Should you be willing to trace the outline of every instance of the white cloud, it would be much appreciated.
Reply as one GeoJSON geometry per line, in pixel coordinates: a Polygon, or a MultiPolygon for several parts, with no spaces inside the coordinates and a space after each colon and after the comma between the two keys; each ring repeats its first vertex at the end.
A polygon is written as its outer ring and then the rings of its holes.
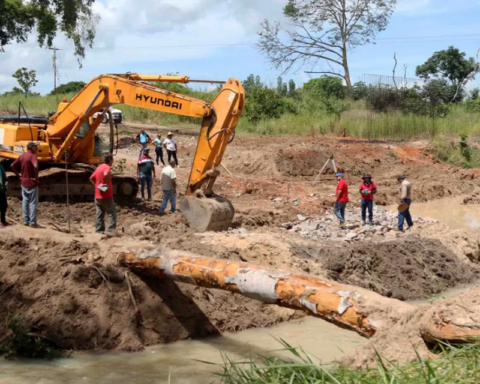
{"type": "MultiPolygon", "coordinates": [[[[87,55],[83,63],[83,69],[79,69],[76,59],[73,55],[72,43],[60,35],[55,41],[55,45],[62,49],[58,54],[58,64],[62,83],[74,80],[87,80],[100,74],[124,72],[127,70],[141,72],[143,67],[151,68],[154,63],[163,63],[173,60],[192,60],[192,68],[195,68],[195,60],[211,57],[225,49],[225,45],[257,41],[256,33],[263,18],[280,19],[285,0],[104,0],[94,2],[94,11],[102,17],[97,27],[97,33],[93,50],[87,50],[87,55]]],[[[13,44],[5,47],[5,53],[0,54],[0,93],[10,89],[16,84],[11,75],[17,68],[24,66],[36,70],[39,83],[36,89],[46,93],[51,90],[53,81],[52,66],[52,52],[37,47],[35,34],[31,35],[25,44],[13,44]]]]}
{"type": "Polygon", "coordinates": [[[416,10],[427,8],[430,4],[431,6],[431,1],[429,0],[399,0],[396,9],[397,12],[407,12],[418,11],[416,10]]]}

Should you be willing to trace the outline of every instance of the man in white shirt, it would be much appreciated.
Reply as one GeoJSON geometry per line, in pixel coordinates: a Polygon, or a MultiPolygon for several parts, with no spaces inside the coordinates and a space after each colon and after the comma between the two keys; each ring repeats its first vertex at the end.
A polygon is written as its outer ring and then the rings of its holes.
{"type": "Polygon", "coordinates": [[[174,160],[176,165],[178,166],[177,153],[177,145],[176,141],[173,137],[173,136],[172,132],[168,132],[167,139],[165,139],[163,144],[165,149],[166,149],[168,156],[168,162],[170,163],[172,156],[174,160]]]}
{"type": "Polygon", "coordinates": [[[176,190],[177,186],[175,169],[176,164],[174,160],[170,160],[168,165],[162,169],[161,179],[162,189],[164,193],[163,201],[162,201],[159,213],[163,216],[169,200],[170,200],[172,213],[176,212],[176,190]]]}

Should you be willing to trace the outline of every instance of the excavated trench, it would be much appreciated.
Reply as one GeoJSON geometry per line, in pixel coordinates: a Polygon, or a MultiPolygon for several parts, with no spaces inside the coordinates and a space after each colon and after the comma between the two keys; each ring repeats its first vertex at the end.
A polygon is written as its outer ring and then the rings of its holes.
{"type": "MultiPolygon", "coordinates": [[[[212,382],[212,368],[193,359],[221,362],[220,349],[238,359],[252,353],[265,353],[279,348],[274,336],[301,346],[324,361],[330,361],[356,350],[367,341],[351,332],[340,329],[319,319],[305,318],[303,313],[266,305],[238,295],[138,276],[119,267],[116,261],[117,254],[141,244],[154,244],[214,258],[237,260],[324,277],[370,289],[386,296],[405,300],[424,299],[460,284],[467,284],[478,279],[478,248],[461,234],[454,238],[449,230],[432,229],[427,238],[421,233],[369,241],[319,241],[303,238],[281,227],[283,223],[296,220],[298,212],[322,213],[323,206],[330,210],[327,196],[334,185],[320,190],[296,185],[287,189],[284,184],[264,184],[257,180],[246,182],[226,177],[219,181],[218,190],[232,200],[237,209],[234,229],[228,233],[199,235],[191,232],[180,215],[157,216],[159,194],[154,195],[155,204],[135,202],[119,205],[120,237],[110,239],[92,235],[95,206],[88,202],[75,203],[69,208],[73,234],[59,232],[68,226],[68,213],[63,202],[45,201],[40,203],[40,222],[47,228],[37,231],[22,227],[21,237],[16,226],[0,231],[0,317],[10,313],[21,315],[32,329],[66,349],[139,351],[147,347],[147,351],[127,355],[123,352],[94,353],[86,352],[75,354],[73,359],[62,359],[46,363],[14,362],[2,364],[0,383],[38,383],[40,377],[48,383],[77,383],[83,380],[152,383],[166,380],[172,366],[172,383],[212,382]],[[298,198],[301,202],[299,208],[290,202],[298,198]],[[277,204],[278,195],[285,201],[277,204]],[[132,301],[132,293],[139,311],[132,301]]],[[[271,169],[294,178],[310,177],[316,174],[306,170],[323,164],[324,158],[316,158],[315,150],[308,150],[309,158],[300,163],[290,154],[264,161],[255,174],[271,169]]],[[[355,168],[355,176],[370,164],[379,172],[395,174],[407,169],[412,172],[418,168],[398,163],[389,155],[381,155],[367,148],[371,153],[347,157],[341,167],[347,171],[355,168]]],[[[381,203],[394,202],[396,185],[382,181],[381,203]]],[[[434,183],[425,182],[419,190],[420,200],[439,196],[434,183]]],[[[9,218],[21,223],[21,209],[19,200],[10,199],[9,218]]],[[[248,178],[257,162],[247,157],[243,166],[248,178]]],[[[238,164],[243,159],[242,148],[235,147],[232,154],[238,164]]],[[[477,183],[468,178],[457,190],[472,189],[477,183]]],[[[455,217],[460,210],[452,204],[450,217],[455,217]]],[[[225,165],[235,173],[240,170],[226,160],[225,165]]],[[[0,339],[7,331],[0,327],[0,339]]],[[[186,167],[179,169],[180,173],[189,171],[186,167]]],[[[424,177],[422,169],[415,177],[424,177]]],[[[320,153],[330,153],[328,147],[320,153]]]]}

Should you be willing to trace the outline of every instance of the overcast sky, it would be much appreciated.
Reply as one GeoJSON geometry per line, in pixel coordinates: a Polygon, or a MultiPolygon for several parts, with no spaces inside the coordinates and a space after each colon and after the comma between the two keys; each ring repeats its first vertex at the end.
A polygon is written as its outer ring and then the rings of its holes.
{"type": "MultiPolygon", "coordinates": [[[[73,54],[73,44],[60,37],[56,39],[55,45],[62,49],[58,54],[58,66],[61,83],[78,80],[88,81],[99,74],[133,72],[149,74],[164,74],[174,72],[194,78],[224,80],[230,77],[244,79],[251,73],[258,74],[266,83],[275,84],[279,71],[273,70],[266,59],[255,46],[260,23],[265,19],[282,21],[282,9],[288,0],[95,0],[94,9],[101,17],[93,50],[87,50],[87,55],[80,70],[73,54]]],[[[415,77],[415,67],[423,62],[434,52],[453,45],[464,51],[470,56],[475,56],[480,44],[480,0],[398,0],[397,9],[386,31],[379,34],[377,44],[360,47],[350,53],[350,66],[353,81],[362,80],[364,74],[392,75],[393,53],[397,53],[399,68],[408,65],[407,77],[415,77]]],[[[36,70],[39,82],[34,91],[45,93],[50,92],[53,87],[52,52],[37,47],[33,34],[27,44],[13,44],[5,47],[5,52],[0,54],[0,93],[11,89],[17,83],[11,76],[17,68],[24,66],[36,70]]],[[[284,79],[294,78],[299,84],[310,79],[304,72],[289,72],[284,79]]],[[[478,80],[468,87],[480,85],[480,75],[478,80]]]]}

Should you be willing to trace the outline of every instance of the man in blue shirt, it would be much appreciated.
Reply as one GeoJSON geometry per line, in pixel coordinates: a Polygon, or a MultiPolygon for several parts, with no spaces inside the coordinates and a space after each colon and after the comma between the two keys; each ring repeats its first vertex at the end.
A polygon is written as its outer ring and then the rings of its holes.
{"type": "Polygon", "coordinates": [[[141,131],[136,137],[137,140],[140,145],[139,158],[139,159],[142,157],[144,149],[148,147],[147,146],[151,141],[150,137],[145,131],[145,129],[142,129],[141,131]]]}

